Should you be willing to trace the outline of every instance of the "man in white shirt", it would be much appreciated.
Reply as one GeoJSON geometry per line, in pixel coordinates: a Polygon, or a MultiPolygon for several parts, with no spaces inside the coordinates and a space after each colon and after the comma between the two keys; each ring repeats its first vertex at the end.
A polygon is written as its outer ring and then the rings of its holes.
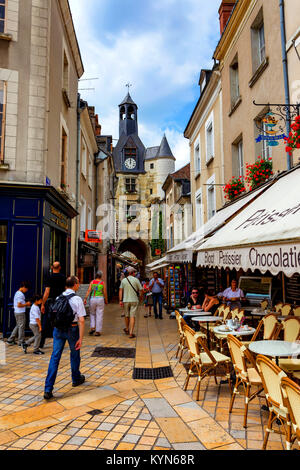
{"type": "Polygon", "coordinates": [[[241,300],[245,300],[243,291],[241,289],[237,288],[237,282],[234,278],[231,283],[231,287],[227,288],[223,293],[223,300],[227,305],[231,307],[231,309],[237,308],[241,308],[241,300]]]}
{"type": "Polygon", "coordinates": [[[76,387],[84,383],[86,377],[80,373],[80,351],[82,344],[84,333],[84,318],[86,315],[84,304],[81,298],[75,294],[79,288],[80,284],[78,278],[73,276],[66,279],[66,290],[62,295],[68,296],[73,295],[69,300],[69,302],[74,314],[74,319],[72,325],[67,329],[54,328],[53,337],[53,351],[48,368],[48,372],[45,384],[44,398],[48,400],[53,397],[52,393],[58,370],[59,364],[66,340],[68,341],[71,353],[70,357],[72,376],[72,386],[76,387]]]}
{"type": "Polygon", "coordinates": [[[31,302],[26,302],[24,293],[25,295],[30,287],[28,282],[25,281],[21,283],[20,288],[14,295],[14,310],[16,325],[10,336],[6,342],[11,345],[15,343],[15,338],[18,333],[18,345],[22,346],[25,341],[26,308],[27,307],[31,306],[31,302]]]}

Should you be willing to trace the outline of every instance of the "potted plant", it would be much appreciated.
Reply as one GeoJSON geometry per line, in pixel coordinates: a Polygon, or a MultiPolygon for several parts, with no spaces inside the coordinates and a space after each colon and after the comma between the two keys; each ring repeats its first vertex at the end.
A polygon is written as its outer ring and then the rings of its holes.
{"type": "Polygon", "coordinates": [[[225,198],[230,201],[232,201],[246,191],[246,189],[243,178],[242,176],[238,177],[234,177],[227,183],[223,189],[223,190],[225,194],[225,198]]]}
{"type": "Polygon", "coordinates": [[[295,121],[291,126],[292,131],[289,133],[289,137],[285,137],[285,141],[287,145],[286,148],[286,152],[290,154],[290,156],[295,149],[300,149],[300,116],[296,116],[295,121]]]}
{"type": "Polygon", "coordinates": [[[266,160],[259,156],[254,164],[246,164],[246,180],[249,184],[251,190],[258,186],[260,184],[267,180],[273,175],[273,170],[272,172],[273,167],[272,158],[266,160]]]}

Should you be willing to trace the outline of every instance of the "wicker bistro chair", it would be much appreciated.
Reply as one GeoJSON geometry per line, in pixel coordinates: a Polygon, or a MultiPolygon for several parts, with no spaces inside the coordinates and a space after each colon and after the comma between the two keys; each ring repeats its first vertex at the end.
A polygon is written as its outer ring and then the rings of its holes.
{"type": "Polygon", "coordinates": [[[177,358],[179,353],[180,353],[179,360],[181,363],[183,352],[186,348],[187,349],[185,337],[183,329],[183,326],[187,325],[185,321],[178,311],[175,311],[176,321],[177,321],[179,337],[179,341],[177,350],[175,358],[176,357],[177,358]]]}
{"type": "Polygon", "coordinates": [[[300,399],[300,386],[290,379],[284,376],[281,380],[281,386],[284,395],[286,399],[286,403],[292,423],[293,429],[295,433],[298,443],[299,448],[300,446],[300,405],[299,407],[300,399]]]}
{"type": "Polygon", "coordinates": [[[287,316],[291,315],[292,309],[292,305],[290,304],[283,304],[281,308],[281,315],[283,316],[287,316]]]}
{"type": "MultiPolygon", "coordinates": [[[[300,340],[300,318],[296,317],[290,317],[281,322],[281,327],[278,331],[275,339],[277,339],[279,335],[280,331],[283,331],[283,341],[295,342],[300,340]]],[[[300,359],[294,358],[287,358],[285,359],[279,359],[279,365],[286,373],[294,375],[293,372],[300,372],[300,359]]]]}
{"type": "Polygon", "coordinates": [[[261,309],[263,310],[267,309],[268,305],[268,300],[263,300],[260,304],[261,309]]]}
{"type": "Polygon", "coordinates": [[[244,421],[243,427],[247,428],[248,403],[263,391],[262,381],[254,359],[250,352],[237,338],[232,335],[227,336],[228,345],[234,368],[236,376],[236,381],[232,395],[230,404],[229,413],[233,412],[232,411],[236,395],[239,394],[238,389],[241,385],[243,386],[245,398],[244,421]],[[253,385],[259,388],[250,395],[250,391],[253,385]]]}
{"type": "Polygon", "coordinates": [[[294,316],[299,317],[300,317],[300,306],[295,307],[293,308],[293,312],[294,316]]]}
{"type": "Polygon", "coordinates": [[[275,308],[276,313],[280,313],[281,311],[282,306],[284,305],[283,302],[279,302],[281,303],[277,303],[274,308],[275,308]]]}
{"type": "Polygon", "coordinates": [[[215,382],[217,383],[216,372],[217,366],[223,366],[225,374],[228,379],[230,391],[231,393],[230,370],[230,365],[231,361],[230,358],[216,351],[209,351],[204,341],[192,329],[185,325],[183,329],[185,334],[190,354],[191,362],[183,390],[187,390],[190,378],[194,375],[198,377],[196,401],[199,400],[201,380],[212,372],[214,373],[215,382]]]}
{"type": "Polygon", "coordinates": [[[237,309],[235,309],[231,311],[232,319],[235,319],[236,318],[241,322],[244,317],[245,317],[245,313],[243,309],[235,308],[237,309]]]}
{"type": "Polygon", "coordinates": [[[286,375],[273,361],[262,355],[257,355],[257,364],[261,377],[269,408],[269,417],[263,444],[263,450],[266,450],[269,434],[273,432],[286,435],[286,449],[290,451],[292,440],[292,430],[290,417],[288,408],[287,407],[283,396],[283,392],[281,386],[281,381],[286,375]],[[284,432],[275,430],[272,429],[273,424],[276,419],[278,419],[284,428],[284,432]]]}
{"type": "Polygon", "coordinates": [[[251,339],[251,341],[244,341],[242,344],[247,345],[256,340],[260,331],[263,329],[263,340],[270,340],[274,339],[277,333],[278,328],[280,327],[280,323],[279,323],[276,315],[272,314],[269,314],[262,318],[262,319],[259,323],[256,330],[251,339]]]}

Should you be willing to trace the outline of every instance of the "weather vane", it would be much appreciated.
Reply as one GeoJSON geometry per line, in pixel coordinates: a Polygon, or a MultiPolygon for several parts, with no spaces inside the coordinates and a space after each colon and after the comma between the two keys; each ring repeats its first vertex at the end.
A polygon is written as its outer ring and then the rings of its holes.
{"type": "Polygon", "coordinates": [[[126,85],[126,86],[128,89],[128,94],[131,86],[132,88],[132,86],[133,85],[128,82],[126,85]]]}

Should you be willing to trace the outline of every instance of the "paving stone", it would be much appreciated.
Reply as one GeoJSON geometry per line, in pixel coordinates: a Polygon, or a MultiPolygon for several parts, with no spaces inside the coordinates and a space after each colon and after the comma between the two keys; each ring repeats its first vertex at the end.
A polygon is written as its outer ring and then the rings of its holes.
{"type": "Polygon", "coordinates": [[[150,414],[145,413],[141,413],[138,417],[139,420],[146,420],[151,421],[152,417],[150,414]]]}
{"type": "Polygon", "coordinates": [[[110,423],[106,422],[108,423],[103,423],[96,429],[106,431],[110,431],[114,428],[115,424],[116,423],[110,423]]]}
{"type": "Polygon", "coordinates": [[[171,406],[169,404],[164,398],[150,398],[148,399],[143,399],[144,402],[153,417],[157,418],[172,417],[176,417],[178,416],[171,406]]]}
{"type": "Polygon", "coordinates": [[[140,436],[132,434],[128,434],[123,438],[123,442],[133,443],[137,443],[140,438],[140,436]]]}
{"type": "Polygon", "coordinates": [[[84,437],[80,437],[77,436],[73,437],[68,441],[67,442],[68,445],[79,445],[79,446],[83,444],[86,440],[88,438],[84,437]]]}
{"type": "Polygon", "coordinates": [[[157,445],[155,446],[165,447],[169,447],[170,449],[171,445],[167,439],[165,438],[158,438],[155,444],[157,445]]]}
{"type": "Polygon", "coordinates": [[[173,445],[172,445],[175,450],[206,450],[206,448],[199,442],[188,442],[184,443],[173,443],[173,445]]]}

